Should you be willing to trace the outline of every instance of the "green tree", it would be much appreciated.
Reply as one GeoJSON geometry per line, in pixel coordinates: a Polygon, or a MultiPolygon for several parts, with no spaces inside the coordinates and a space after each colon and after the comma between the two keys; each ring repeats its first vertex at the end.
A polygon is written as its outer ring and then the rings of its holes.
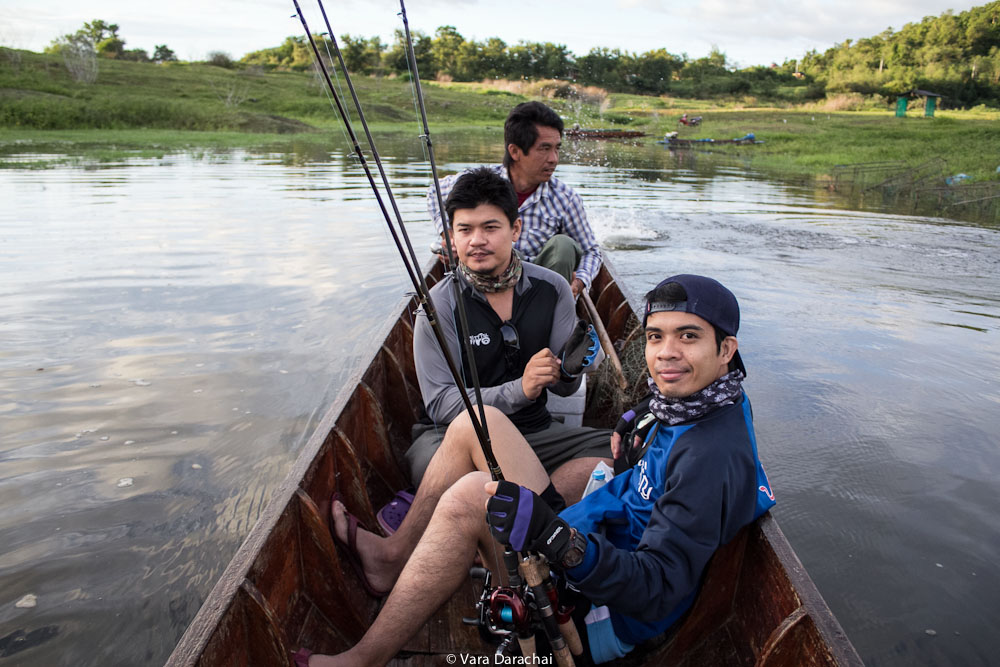
{"type": "MultiPolygon", "coordinates": [[[[299,71],[307,69],[312,65],[313,53],[304,36],[289,36],[280,46],[248,53],[241,59],[241,63],[248,65],[257,65],[269,68],[281,68],[299,71]]],[[[323,45],[325,38],[318,36],[313,37],[320,42],[321,52],[325,52],[323,45]]]]}
{"type": "Polygon", "coordinates": [[[97,54],[110,58],[120,58],[124,53],[125,40],[121,39],[118,33],[119,25],[96,19],[89,22],[85,22],[82,28],[73,33],[65,35],[53,41],[47,51],[52,52],[59,52],[64,46],[72,44],[78,52],[78,46],[86,42],[90,44],[97,54]]]}
{"type": "Polygon", "coordinates": [[[493,37],[486,40],[481,46],[480,51],[482,76],[493,78],[505,78],[511,75],[510,67],[510,63],[507,51],[507,45],[501,38],[493,37]]]}
{"type": "Polygon", "coordinates": [[[369,38],[359,37],[354,37],[349,34],[341,35],[339,44],[342,56],[350,73],[365,74],[382,73],[382,53],[386,47],[377,36],[369,38]]]}
{"type": "Polygon", "coordinates": [[[158,63],[165,62],[178,61],[175,52],[166,45],[162,45],[156,45],[154,51],[152,58],[152,61],[158,63]]]}
{"type": "Polygon", "coordinates": [[[124,53],[125,40],[118,35],[119,29],[118,24],[110,23],[100,19],[96,19],[90,22],[85,22],[81,32],[88,36],[94,44],[99,55],[110,58],[120,58],[124,53]]]}
{"type": "Polygon", "coordinates": [[[683,63],[680,58],[669,53],[664,48],[652,51],[646,52],[633,59],[632,68],[633,77],[631,82],[634,88],[640,92],[654,94],[661,94],[669,90],[671,79],[683,68],[683,63]]]}
{"type": "Polygon", "coordinates": [[[618,49],[592,48],[589,53],[576,61],[578,80],[587,85],[593,85],[616,90],[620,90],[623,79],[620,74],[619,69],[622,63],[623,53],[618,49]]]}
{"type": "Polygon", "coordinates": [[[463,36],[458,32],[454,26],[446,25],[438,28],[432,41],[431,50],[437,72],[447,74],[455,78],[459,71],[459,60],[465,40],[463,36]]]}

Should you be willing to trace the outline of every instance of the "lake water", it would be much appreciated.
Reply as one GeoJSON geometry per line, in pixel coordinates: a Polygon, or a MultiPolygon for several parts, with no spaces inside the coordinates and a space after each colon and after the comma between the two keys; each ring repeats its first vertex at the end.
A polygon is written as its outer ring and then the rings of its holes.
{"type": "MultiPolygon", "coordinates": [[[[315,426],[408,284],[362,173],[345,154],[287,145],[270,150],[168,154],[161,158],[39,170],[0,170],[0,665],[113,665],[162,664],[315,426]]],[[[1000,575],[993,563],[1000,550],[1000,382],[1000,230],[876,211],[848,211],[826,190],[769,181],[744,166],[726,166],[704,156],[674,155],[655,145],[570,144],[557,174],[582,193],[596,233],[635,297],[672,272],[695,272],[716,276],[739,296],[744,314],[740,337],[763,459],[779,501],[774,514],[865,661],[871,665],[989,665],[1000,652],[1000,575]]],[[[433,236],[423,212],[428,170],[415,140],[396,137],[380,145],[402,211],[421,255],[433,236]]],[[[492,160],[500,148],[475,138],[437,136],[436,148],[445,172],[492,160]]],[[[14,156],[31,163],[46,156],[14,156]]]]}

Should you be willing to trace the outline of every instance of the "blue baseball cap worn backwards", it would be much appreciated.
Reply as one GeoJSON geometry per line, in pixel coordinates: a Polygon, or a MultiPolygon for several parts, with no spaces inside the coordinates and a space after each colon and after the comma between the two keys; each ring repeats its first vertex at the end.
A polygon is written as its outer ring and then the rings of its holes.
{"type": "MultiPolygon", "coordinates": [[[[671,283],[678,283],[688,295],[686,301],[647,301],[643,317],[643,329],[650,314],[667,311],[687,312],[701,317],[728,336],[737,336],[740,320],[739,304],[733,293],[716,280],[702,276],[687,274],[679,274],[666,279],[657,284],[658,288],[671,283]]],[[[736,367],[746,375],[746,370],[738,350],[733,357],[736,367]]]]}

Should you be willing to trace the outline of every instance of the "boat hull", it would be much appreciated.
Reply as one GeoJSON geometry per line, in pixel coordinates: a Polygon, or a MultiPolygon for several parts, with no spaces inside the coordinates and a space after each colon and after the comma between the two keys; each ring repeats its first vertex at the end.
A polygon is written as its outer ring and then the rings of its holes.
{"type": "MultiPolygon", "coordinates": [[[[356,372],[333,403],[171,655],[167,666],[290,665],[292,652],[303,645],[319,652],[339,652],[359,641],[377,611],[376,602],[365,593],[327,527],[331,494],[338,489],[350,510],[367,526],[376,526],[375,511],[409,483],[400,462],[410,442],[410,427],[419,416],[421,400],[411,356],[412,319],[416,304],[412,298],[403,301],[375,339],[368,366],[356,372]]],[[[717,552],[706,571],[703,587],[691,611],[669,634],[640,647],[616,665],[861,665],[860,659],[772,517],[765,514],[717,552]]],[[[391,664],[402,665],[439,665],[446,654],[490,655],[494,651],[462,617],[472,615],[478,592],[471,581],[443,606],[391,664]]],[[[628,298],[607,261],[590,293],[612,340],[623,341],[638,334],[637,321],[628,298]]],[[[594,391],[588,395],[586,422],[612,424],[621,408],[594,391]]],[[[438,264],[430,271],[431,283],[442,274],[438,264]]]]}

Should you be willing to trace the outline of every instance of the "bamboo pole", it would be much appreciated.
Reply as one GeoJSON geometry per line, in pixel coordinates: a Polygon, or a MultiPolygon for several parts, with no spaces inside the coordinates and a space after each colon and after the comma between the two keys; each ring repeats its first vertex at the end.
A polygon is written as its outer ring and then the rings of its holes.
{"type": "Polygon", "coordinates": [[[586,289],[581,292],[581,297],[592,321],[606,355],[611,362],[618,380],[619,387],[623,390],[628,389],[628,382],[624,375],[622,366],[618,355],[597,310],[586,289]]]}

